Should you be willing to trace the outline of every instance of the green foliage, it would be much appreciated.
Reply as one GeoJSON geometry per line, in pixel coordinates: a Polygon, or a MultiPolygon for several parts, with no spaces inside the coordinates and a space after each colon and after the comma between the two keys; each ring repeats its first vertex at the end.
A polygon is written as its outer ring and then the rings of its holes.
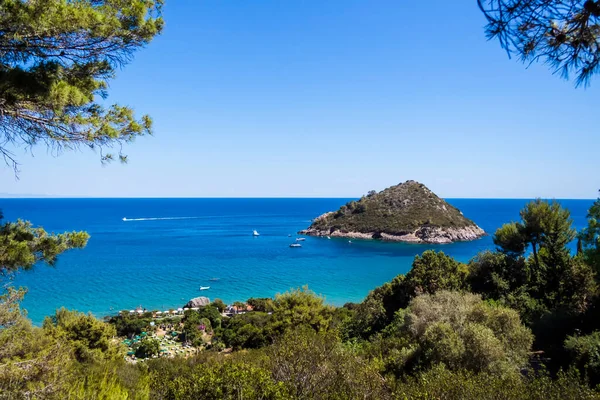
{"type": "Polygon", "coordinates": [[[575,373],[559,373],[555,381],[544,375],[528,378],[515,375],[503,376],[485,373],[475,373],[463,370],[455,371],[450,370],[442,365],[438,365],[430,370],[397,382],[394,391],[395,398],[400,399],[430,400],[447,399],[478,400],[552,400],[575,399],[589,400],[600,398],[599,394],[581,382],[575,373]]]}
{"type": "MultiPolygon", "coordinates": [[[[11,395],[5,398],[61,398],[58,395],[68,382],[69,375],[75,366],[71,346],[46,334],[44,330],[32,326],[30,321],[19,314],[11,323],[0,330],[0,397],[11,395]]],[[[4,307],[7,303],[1,303],[0,308],[4,307]]]]}
{"type": "Polygon", "coordinates": [[[47,334],[59,340],[62,340],[72,346],[76,359],[80,362],[92,362],[104,359],[116,359],[124,356],[124,351],[115,343],[116,329],[111,325],[103,322],[97,319],[90,314],[86,314],[61,308],[57,310],[54,316],[48,317],[44,320],[43,327],[47,334]]]}
{"type": "Polygon", "coordinates": [[[37,262],[45,262],[51,265],[55,265],[57,260],[58,255],[70,249],[81,248],[85,247],[89,238],[88,234],[84,232],[73,232],[60,234],[56,235],[47,233],[43,228],[34,228],[30,222],[19,220],[16,222],[3,222],[0,213],[0,274],[9,274],[14,273],[21,269],[26,270],[31,269],[37,262]]]}
{"type": "Polygon", "coordinates": [[[150,373],[150,398],[158,400],[163,399],[195,399],[218,400],[259,399],[270,400],[291,399],[282,383],[275,381],[266,369],[241,361],[233,361],[197,363],[194,359],[188,362],[183,360],[157,360],[149,363],[150,373]]]}
{"type": "Polygon", "coordinates": [[[143,332],[150,330],[151,326],[150,327],[151,318],[143,318],[136,315],[131,315],[127,312],[120,315],[111,317],[108,322],[115,327],[118,336],[124,336],[130,338],[143,332]]]}
{"type": "Polygon", "coordinates": [[[591,77],[600,71],[600,49],[598,36],[600,12],[600,2],[596,0],[577,1],[541,0],[516,1],[510,0],[478,0],[479,6],[487,19],[486,32],[489,39],[498,39],[502,48],[506,50],[509,55],[514,54],[528,65],[534,62],[541,62],[549,66],[555,74],[559,74],[568,79],[573,73],[576,77],[576,85],[587,85],[591,77]]]}
{"type": "Polygon", "coordinates": [[[513,310],[498,306],[491,306],[485,303],[476,295],[455,293],[443,291],[433,295],[424,295],[417,297],[410,303],[406,314],[399,314],[396,319],[397,330],[395,334],[406,335],[418,348],[420,353],[416,366],[423,368],[440,362],[455,370],[460,368],[476,372],[488,372],[498,374],[516,374],[527,362],[533,339],[530,331],[521,324],[518,314],[513,310]]]}
{"type": "Polygon", "coordinates": [[[594,387],[600,383],[600,331],[596,331],[588,335],[582,336],[568,336],[564,343],[565,348],[571,357],[576,368],[583,373],[585,377],[594,387]]]}
{"type": "Polygon", "coordinates": [[[323,232],[331,232],[337,230],[344,232],[357,232],[374,234],[378,237],[383,233],[394,235],[402,235],[413,232],[422,226],[459,228],[469,226],[475,226],[473,222],[463,216],[461,212],[434,194],[422,184],[412,181],[408,181],[402,184],[390,187],[378,193],[371,193],[357,201],[352,201],[343,206],[336,212],[326,214],[314,220],[310,228],[323,232]]]}
{"type": "Polygon", "coordinates": [[[249,305],[253,307],[254,311],[265,312],[272,312],[273,310],[273,299],[269,298],[251,298],[247,300],[248,305],[249,305]]]}
{"type": "Polygon", "coordinates": [[[499,251],[507,255],[514,257],[522,256],[526,249],[526,240],[523,236],[519,224],[512,222],[503,225],[497,229],[493,237],[493,240],[499,251]]]}
{"type": "Polygon", "coordinates": [[[580,239],[584,256],[586,262],[593,267],[597,274],[600,273],[600,198],[594,202],[587,214],[588,226],[581,231],[579,238],[580,239]]]}
{"type": "Polygon", "coordinates": [[[215,299],[212,304],[220,313],[224,312],[226,308],[226,304],[220,299],[215,299]]]}
{"type": "Polygon", "coordinates": [[[148,336],[144,337],[138,342],[134,344],[133,349],[137,358],[150,358],[156,356],[160,353],[160,341],[157,339],[148,336]]]}
{"type": "Polygon", "coordinates": [[[348,399],[383,398],[386,394],[386,389],[375,368],[354,355],[351,351],[343,346],[336,335],[331,332],[320,333],[308,328],[291,330],[277,340],[275,344],[267,349],[267,363],[274,379],[288,387],[293,398],[320,399],[348,399]]]}
{"type": "Polygon", "coordinates": [[[282,333],[289,329],[295,328],[299,326],[308,326],[318,332],[325,331],[333,326],[334,307],[324,305],[324,298],[318,296],[306,287],[291,290],[282,294],[277,294],[273,303],[272,324],[274,332],[282,333]]]}
{"type": "MultiPolygon", "coordinates": [[[[148,43],[162,30],[163,22],[160,16],[162,0],[117,0],[97,1],[37,0],[33,1],[7,0],[0,3],[0,134],[1,142],[27,146],[42,142],[55,149],[74,148],[81,145],[100,148],[133,140],[137,136],[150,133],[151,121],[148,115],[136,120],[131,108],[115,105],[106,109],[96,100],[107,96],[108,83],[118,67],[125,65],[135,51],[148,43]]],[[[0,146],[0,154],[16,167],[16,162],[6,148],[0,146]]],[[[114,156],[102,153],[102,161],[110,161],[114,156]]],[[[126,156],[120,155],[122,161],[126,161],[126,156]]]]}
{"type": "Polygon", "coordinates": [[[213,339],[213,344],[220,342],[226,346],[237,350],[245,348],[252,349],[263,347],[271,343],[274,335],[272,327],[272,316],[265,313],[259,312],[236,315],[230,318],[223,320],[222,329],[216,330],[213,339]]]}
{"type": "Polygon", "coordinates": [[[440,290],[461,291],[467,289],[468,267],[441,252],[429,250],[420,255],[415,257],[412,268],[406,276],[400,275],[391,281],[371,291],[365,300],[356,307],[350,329],[353,335],[366,338],[384,328],[394,317],[395,312],[408,306],[409,302],[417,295],[423,293],[434,293],[440,290]]]}
{"type": "Polygon", "coordinates": [[[436,252],[432,250],[424,251],[421,256],[415,256],[411,269],[407,275],[405,281],[410,291],[411,296],[424,293],[433,294],[440,290],[457,291],[461,291],[467,289],[467,284],[466,280],[468,273],[468,267],[441,252],[436,252]]]}
{"type": "Polygon", "coordinates": [[[503,252],[495,252],[485,251],[480,253],[469,262],[469,275],[468,280],[472,291],[476,293],[481,293],[483,298],[499,299],[507,296],[526,284],[530,279],[527,265],[523,257],[513,257],[503,252]]]}

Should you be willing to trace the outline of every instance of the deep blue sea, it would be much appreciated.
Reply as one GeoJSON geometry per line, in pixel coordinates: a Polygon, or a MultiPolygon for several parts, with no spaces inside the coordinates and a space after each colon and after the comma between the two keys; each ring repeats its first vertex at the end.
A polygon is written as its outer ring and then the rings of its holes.
{"type": "MultiPolygon", "coordinates": [[[[494,248],[490,236],[476,241],[443,245],[422,245],[343,240],[308,237],[301,248],[288,248],[298,231],[307,227],[312,218],[345,204],[349,199],[48,199],[0,199],[0,206],[7,220],[26,219],[53,232],[87,230],[91,236],[88,247],[63,254],[55,267],[38,266],[31,271],[19,273],[14,283],[30,289],[22,305],[36,325],[61,306],[103,316],[139,306],[161,310],[180,307],[190,299],[202,295],[230,302],[255,297],[269,297],[303,285],[326,297],[327,302],[337,305],[363,299],[371,289],[410,269],[414,256],[430,248],[441,250],[462,261],[467,261],[479,251],[494,248]],[[252,237],[252,230],[258,230],[261,237],[252,237]],[[199,286],[210,286],[209,290],[199,292],[199,286]],[[124,217],[137,220],[123,222],[124,217]]],[[[502,224],[519,218],[519,211],[528,200],[484,199],[447,199],[490,234],[502,224]]],[[[580,228],[586,225],[585,216],[594,200],[559,200],[571,211],[575,226],[580,228]]]]}

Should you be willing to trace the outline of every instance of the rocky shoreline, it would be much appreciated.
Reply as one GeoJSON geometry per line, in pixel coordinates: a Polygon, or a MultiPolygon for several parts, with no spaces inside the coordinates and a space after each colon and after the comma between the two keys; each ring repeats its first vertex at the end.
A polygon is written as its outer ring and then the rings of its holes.
{"type": "Polygon", "coordinates": [[[470,241],[478,239],[486,235],[483,229],[476,225],[460,228],[444,228],[428,226],[421,227],[412,232],[407,232],[399,235],[380,232],[345,232],[338,230],[328,231],[311,228],[297,232],[300,234],[310,236],[331,237],[372,240],[378,240],[395,242],[436,244],[447,244],[460,241],[470,241]]]}

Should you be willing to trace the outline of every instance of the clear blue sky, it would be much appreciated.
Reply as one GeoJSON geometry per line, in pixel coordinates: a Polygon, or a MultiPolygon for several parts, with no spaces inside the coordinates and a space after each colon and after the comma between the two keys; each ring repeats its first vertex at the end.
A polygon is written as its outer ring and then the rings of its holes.
{"type": "Polygon", "coordinates": [[[496,42],[485,41],[484,20],[473,0],[456,1],[340,0],[316,1],[247,0],[168,0],[164,10],[165,32],[137,55],[111,84],[109,101],[133,106],[138,113],[148,113],[155,119],[155,136],[139,140],[125,149],[131,163],[101,167],[98,155],[86,150],[54,158],[42,147],[33,148],[34,157],[20,149],[17,154],[22,164],[20,180],[15,180],[10,169],[0,168],[0,193],[90,196],[353,197],[409,179],[420,180],[442,197],[522,197],[595,198],[600,185],[597,162],[600,137],[597,126],[600,76],[585,90],[576,88],[538,64],[528,68],[506,55],[496,42]]]}

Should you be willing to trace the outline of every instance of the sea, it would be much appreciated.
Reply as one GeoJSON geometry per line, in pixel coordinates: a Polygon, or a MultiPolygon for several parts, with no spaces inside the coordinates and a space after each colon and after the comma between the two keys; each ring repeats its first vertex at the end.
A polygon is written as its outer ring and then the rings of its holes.
{"type": "MultiPolygon", "coordinates": [[[[55,233],[84,230],[92,235],[86,248],[63,253],[55,266],[37,265],[31,270],[19,273],[10,284],[26,287],[28,292],[22,304],[31,320],[38,325],[59,307],[74,309],[102,317],[141,306],[149,310],[165,310],[181,307],[191,298],[202,296],[221,299],[227,303],[252,297],[268,297],[304,286],[324,297],[327,303],[340,306],[347,302],[359,302],[374,288],[409,270],[415,256],[428,249],[440,250],[466,263],[480,251],[495,248],[490,235],[475,241],[441,245],[426,245],[354,240],[307,237],[300,248],[290,248],[300,230],[309,226],[312,219],[325,212],[337,209],[351,199],[265,198],[234,199],[220,198],[141,198],[135,199],[97,198],[0,198],[0,207],[6,220],[24,219],[55,233]],[[260,237],[252,236],[253,230],[259,231],[260,237]],[[200,291],[201,285],[210,289],[200,291]]],[[[445,199],[490,234],[504,223],[519,220],[519,210],[530,200],[524,199],[445,199]]],[[[586,214],[594,200],[557,200],[570,210],[576,229],[586,226],[586,214]]]]}

